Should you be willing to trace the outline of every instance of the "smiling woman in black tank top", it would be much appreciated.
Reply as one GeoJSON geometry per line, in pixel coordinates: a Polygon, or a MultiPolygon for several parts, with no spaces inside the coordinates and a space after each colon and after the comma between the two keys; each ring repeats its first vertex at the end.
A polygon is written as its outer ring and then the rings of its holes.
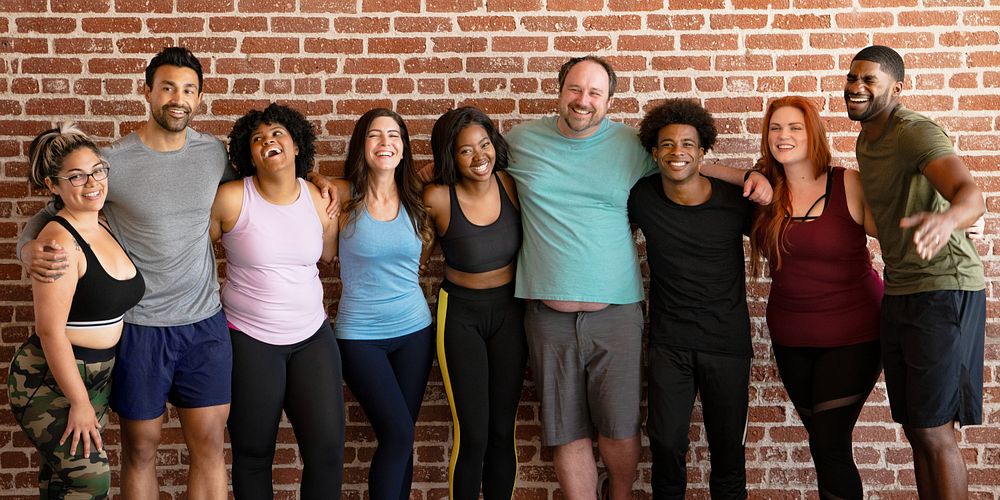
{"type": "Polygon", "coordinates": [[[110,472],[99,429],[107,422],[107,408],[115,349],[123,328],[123,314],[142,298],[145,288],[142,276],[110,231],[99,222],[98,214],[107,196],[109,169],[94,143],[72,123],[41,133],[29,146],[32,183],[53,193],[57,216],[39,232],[37,239],[64,248],[67,262],[66,274],[52,282],[31,281],[35,315],[35,332],[18,350],[11,362],[8,383],[11,410],[24,432],[40,453],[39,489],[42,497],[60,498],[71,496],[106,499],[110,485],[110,472]]]}
{"type": "Polygon", "coordinates": [[[438,299],[437,328],[438,359],[452,412],[455,436],[449,470],[449,497],[453,499],[477,499],[482,491],[484,500],[511,498],[517,472],[514,427],[526,360],[526,346],[523,328],[523,302],[513,297],[516,256],[521,244],[521,223],[514,182],[503,170],[507,167],[507,144],[489,118],[476,108],[464,107],[446,113],[435,123],[431,139],[436,171],[435,183],[425,187],[424,203],[435,227],[435,235],[445,257],[445,277],[438,299]]]}

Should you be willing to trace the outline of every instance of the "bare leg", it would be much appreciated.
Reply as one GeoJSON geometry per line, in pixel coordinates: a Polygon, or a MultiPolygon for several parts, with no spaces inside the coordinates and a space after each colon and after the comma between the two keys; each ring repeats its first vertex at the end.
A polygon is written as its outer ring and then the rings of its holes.
{"type": "Polygon", "coordinates": [[[961,500],[968,498],[967,470],[956,441],[953,423],[950,422],[941,426],[932,428],[915,428],[904,425],[904,431],[911,444],[913,452],[915,473],[919,496],[926,499],[961,500]]]}
{"type": "Polygon", "coordinates": [[[162,416],[148,420],[137,420],[121,419],[122,441],[122,475],[121,498],[141,500],[157,500],[159,495],[159,488],[155,469],[156,463],[156,453],[160,440],[163,420],[162,416]]]}
{"type": "Polygon", "coordinates": [[[188,479],[188,498],[192,500],[224,500],[228,498],[228,480],[223,449],[225,427],[229,412],[230,404],[209,407],[178,409],[183,433],[188,449],[191,461],[188,479]]]}
{"type": "Polygon", "coordinates": [[[633,486],[637,473],[637,469],[640,453],[640,439],[638,435],[623,439],[612,439],[598,435],[598,447],[604,463],[607,468],[610,486],[610,499],[615,500],[631,499],[633,486]]]}
{"type": "Polygon", "coordinates": [[[593,454],[593,441],[587,437],[556,447],[554,451],[554,462],[558,481],[565,497],[570,500],[595,500],[597,480],[596,464],[593,454]]]}

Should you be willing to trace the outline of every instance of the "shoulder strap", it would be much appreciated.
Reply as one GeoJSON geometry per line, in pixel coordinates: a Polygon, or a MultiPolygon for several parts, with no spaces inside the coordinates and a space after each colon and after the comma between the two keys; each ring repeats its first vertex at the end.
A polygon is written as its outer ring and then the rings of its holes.
{"type": "Polygon", "coordinates": [[[83,248],[89,249],[89,245],[82,237],[76,229],[64,218],[57,215],[52,217],[51,221],[57,222],[59,224],[67,230],[81,246],[83,248]]]}

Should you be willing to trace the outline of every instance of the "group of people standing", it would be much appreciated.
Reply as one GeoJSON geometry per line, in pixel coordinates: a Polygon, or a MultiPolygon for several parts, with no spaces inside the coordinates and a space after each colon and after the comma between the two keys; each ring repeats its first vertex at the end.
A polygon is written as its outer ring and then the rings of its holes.
{"type": "Polygon", "coordinates": [[[767,321],[781,378],[807,431],[822,498],[862,498],[862,482],[852,455],[851,431],[884,365],[892,412],[912,444],[919,493],[929,498],[958,498],[968,488],[952,425],[981,423],[985,300],[982,264],[963,230],[984,212],[981,194],[941,127],[898,104],[904,74],[901,57],[887,47],[871,46],[854,57],[844,90],[849,116],[862,124],[857,153],[861,173],[833,166],[821,119],[810,100],[792,96],[771,101],[764,119],[759,163],[745,171],[702,162],[718,136],[711,114],[694,100],[671,99],[649,110],[637,131],[607,118],[617,82],[612,65],[597,56],[573,57],[559,70],[558,114],[516,125],[504,138],[490,118],[475,108],[458,108],[440,116],[432,131],[433,168],[417,172],[404,119],[390,109],[373,109],[359,118],[349,141],[344,179],[313,174],[316,132],[304,115],[282,104],[248,112],[234,124],[228,146],[187,126],[201,99],[202,72],[197,58],[184,48],[165,48],[147,66],[145,94],[152,116],[141,128],[103,151],[70,124],[42,133],[28,151],[33,183],[52,192],[56,199],[24,229],[18,253],[32,277],[37,332],[16,352],[9,381],[11,409],[41,455],[42,497],[105,497],[111,481],[100,435],[109,404],[123,423],[122,496],[156,498],[155,456],[167,400],[177,407],[191,458],[188,494],[193,498],[223,498],[228,494],[222,435],[227,424],[233,453],[233,492],[237,499],[272,498],[271,469],[282,410],[290,420],[303,460],[301,498],[337,498],[341,489],[344,437],[343,382],[359,402],[379,439],[368,473],[372,499],[407,499],[411,488],[414,429],[435,350],[455,423],[448,481],[451,498],[511,498],[517,474],[515,424],[525,367],[530,362],[541,407],[542,444],[554,447],[555,471],[566,498],[630,498],[640,453],[643,285],[630,222],[643,231],[649,266],[648,422],[654,498],[684,498],[688,433],[695,396],[700,394],[711,459],[712,498],[746,498],[745,448],[751,351],[743,237],[750,237],[752,275],[771,275],[767,321]],[[418,276],[437,245],[445,261],[435,332],[418,276]],[[342,292],[335,322],[327,318],[317,263],[339,261],[342,292]],[[865,234],[879,237],[886,266],[884,285],[872,266],[865,234]],[[211,241],[221,241],[227,257],[225,283],[219,296],[211,241]],[[594,457],[595,442],[607,472],[599,476],[594,457]]]}

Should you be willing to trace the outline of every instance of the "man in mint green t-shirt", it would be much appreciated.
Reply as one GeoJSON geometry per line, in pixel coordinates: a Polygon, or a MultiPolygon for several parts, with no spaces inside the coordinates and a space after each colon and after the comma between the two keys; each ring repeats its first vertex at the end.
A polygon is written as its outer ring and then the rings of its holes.
{"type": "Polygon", "coordinates": [[[955,153],[947,134],[935,122],[900,105],[899,97],[903,87],[904,68],[901,56],[886,46],[870,46],[855,55],[843,90],[849,118],[862,123],[856,150],[864,192],[874,215],[885,266],[885,292],[881,312],[881,345],[886,384],[893,419],[901,424],[912,448],[918,493],[922,498],[965,498],[968,494],[966,466],[955,439],[954,421],[964,425],[982,423],[983,360],[985,327],[985,285],[983,268],[974,245],[965,237],[964,230],[985,211],[982,194],[964,163],[955,153]]]}
{"type": "MultiPolygon", "coordinates": [[[[590,56],[570,59],[560,70],[558,114],[515,126],[507,136],[510,147],[509,172],[517,182],[524,235],[517,268],[516,295],[529,300],[525,323],[537,393],[541,401],[542,444],[555,447],[555,468],[562,489],[568,498],[593,498],[598,481],[592,449],[594,434],[608,472],[610,497],[616,499],[630,498],[639,455],[642,311],[643,292],[638,260],[628,220],[627,203],[630,189],[642,177],[658,171],[655,162],[642,147],[634,129],[606,118],[616,84],[615,72],[604,59],[590,56]]],[[[724,167],[705,167],[704,172],[735,184],[745,184],[744,195],[755,201],[770,201],[770,187],[762,176],[724,167]]]]}

